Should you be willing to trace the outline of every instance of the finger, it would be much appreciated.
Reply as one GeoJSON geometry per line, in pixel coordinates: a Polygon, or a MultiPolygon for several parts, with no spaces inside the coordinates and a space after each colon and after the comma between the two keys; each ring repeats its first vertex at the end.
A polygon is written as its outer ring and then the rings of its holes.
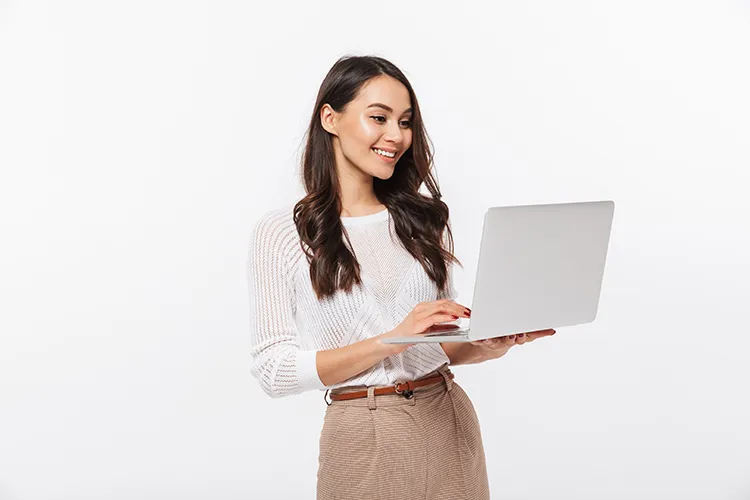
{"type": "Polygon", "coordinates": [[[435,314],[429,317],[426,321],[434,325],[441,323],[451,322],[457,320],[457,316],[452,314],[446,314],[442,313],[440,314],[435,314]]]}
{"type": "Polygon", "coordinates": [[[505,336],[499,337],[499,340],[506,346],[511,346],[515,345],[515,335],[507,335],[509,336],[505,336]]]}
{"type": "Polygon", "coordinates": [[[529,341],[536,340],[534,339],[553,335],[557,332],[553,329],[546,329],[548,330],[544,330],[533,332],[527,332],[526,335],[529,341]]]}
{"type": "Polygon", "coordinates": [[[442,314],[434,314],[428,318],[418,323],[422,334],[428,329],[437,327],[438,329],[442,327],[458,327],[458,325],[440,325],[439,323],[443,322],[454,321],[455,319],[454,315],[442,314]]]}
{"type": "Polygon", "coordinates": [[[448,302],[441,304],[436,304],[431,314],[442,313],[452,314],[459,317],[470,317],[470,311],[469,309],[452,302],[448,302]]]}
{"type": "Polygon", "coordinates": [[[428,319],[428,322],[436,326],[439,324],[458,327],[458,326],[455,322],[457,319],[455,315],[445,314],[441,314],[435,315],[428,319]]]}
{"type": "Polygon", "coordinates": [[[470,317],[470,311],[468,308],[449,300],[443,300],[439,301],[435,301],[431,303],[431,307],[428,311],[428,315],[439,313],[447,313],[456,315],[460,317],[470,317]]]}
{"type": "Polygon", "coordinates": [[[436,324],[427,328],[423,333],[428,333],[445,331],[456,330],[460,328],[460,326],[455,324],[436,324]]]}
{"type": "Polygon", "coordinates": [[[436,314],[444,314],[448,311],[444,311],[441,305],[437,302],[429,302],[418,312],[417,312],[415,316],[418,321],[430,320],[431,317],[436,314]]]}
{"type": "Polygon", "coordinates": [[[451,300],[451,304],[455,306],[459,312],[469,313],[468,314],[469,317],[471,314],[471,310],[469,307],[459,303],[452,301],[451,300]]]}
{"type": "Polygon", "coordinates": [[[544,335],[548,335],[553,333],[556,331],[553,329],[542,329],[544,330],[539,330],[530,332],[526,332],[524,333],[531,334],[544,335]]]}
{"type": "Polygon", "coordinates": [[[519,345],[521,345],[528,341],[526,333],[521,333],[516,335],[516,343],[519,345]]]}

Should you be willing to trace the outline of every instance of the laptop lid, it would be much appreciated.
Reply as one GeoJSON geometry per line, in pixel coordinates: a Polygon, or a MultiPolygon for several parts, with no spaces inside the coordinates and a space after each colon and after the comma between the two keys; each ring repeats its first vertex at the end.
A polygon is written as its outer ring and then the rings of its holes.
{"type": "Polygon", "coordinates": [[[597,201],[536,205],[490,207],[485,214],[472,306],[468,339],[476,340],[509,334],[570,326],[592,322],[597,314],[601,288],[614,211],[614,201],[597,201]]]}

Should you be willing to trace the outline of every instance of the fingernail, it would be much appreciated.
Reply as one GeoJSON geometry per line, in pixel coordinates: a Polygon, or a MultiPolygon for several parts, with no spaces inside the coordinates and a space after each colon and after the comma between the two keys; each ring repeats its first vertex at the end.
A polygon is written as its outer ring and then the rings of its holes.
{"type": "Polygon", "coordinates": [[[458,316],[452,315],[453,320],[454,319],[458,319],[458,316]]]}

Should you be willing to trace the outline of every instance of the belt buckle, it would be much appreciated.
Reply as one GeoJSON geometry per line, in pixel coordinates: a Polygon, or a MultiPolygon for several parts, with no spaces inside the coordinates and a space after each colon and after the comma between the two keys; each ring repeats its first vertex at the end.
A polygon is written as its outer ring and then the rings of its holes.
{"type": "Polygon", "coordinates": [[[411,399],[413,396],[413,391],[410,387],[410,383],[406,382],[407,386],[407,389],[403,391],[400,391],[399,388],[400,383],[395,384],[394,387],[396,394],[398,394],[402,395],[407,399],[411,399]]]}

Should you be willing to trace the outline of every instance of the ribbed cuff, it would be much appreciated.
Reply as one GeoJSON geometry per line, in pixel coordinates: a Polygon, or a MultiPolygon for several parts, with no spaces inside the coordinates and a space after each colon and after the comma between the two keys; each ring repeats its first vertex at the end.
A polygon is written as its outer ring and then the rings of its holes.
{"type": "Polygon", "coordinates": [[[326,387],[319,378],[316,365],[316,350],[307,351],[299,350],[297,354],[297,374],[299,386],[301,391],[320,390],[326,389],[326,387]]]}

